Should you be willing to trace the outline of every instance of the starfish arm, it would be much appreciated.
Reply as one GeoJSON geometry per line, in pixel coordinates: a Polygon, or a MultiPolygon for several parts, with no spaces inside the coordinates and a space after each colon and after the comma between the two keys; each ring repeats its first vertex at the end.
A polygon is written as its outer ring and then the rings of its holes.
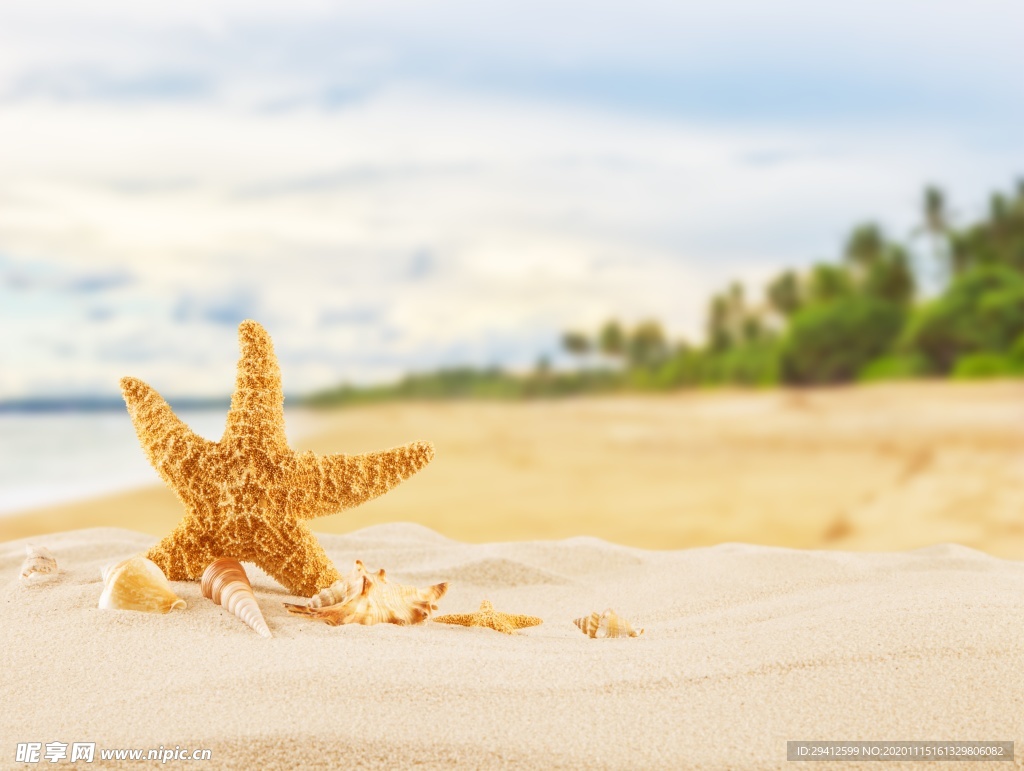
{"type": "Polygon", "coordinates": [[[196,434],[174,414],[171,408],[155,389],[135,378],[127,377],[121,379],[120,384],[129,414],[140,442],[150,462],[165,481],[173,486],[194,474],[201,457],[215,444],[196,434]]]}
{"type": "Polygon", "coordinates": [[[434,618],[433,621],[437,623],[451,624],[467,626],[471,626],[475,618],[475,614],[449,614],[434,618]]]}
{"type": "Polygon", "coordinates": [[[434,456],[433,444],[427,442],[416,442],[388,450],[357,455],[318,455],[308,452],[295,456],[295,473],[292,491],[302,491],[303,505],[294,507],[297,516],[312,518],[335,513],[343,509],[350,508],[383,494],[425,466],[434,456]]]}
{"type": "Polygon", "coordinates": [[[259,323],[248,319],[239,325],[239,341],[241,354],[237,367],[236,383],[227,420],[226,436],[255,438],[258,442],[286,446],[284,426],[283,395],[280,370],[269,334],[259,323]]]}
{"type": "Polygon", "coordinates": [[[303,523],[296,523],[291,527],[280,527],[270,531],[265,531],[251,560],[286,588],[294,595],[309,598],[341,578],[314,535],[303,523]]]}
{"type": "Polygon", "coordinates": [[[535,617],[523,615],[510,615],[509,619],[515,628],[525,628],[539,625],[543,623],[542,619],[535,617]]]}
{"type": "Polygon", "coordinates": [[[195,531],[183,522],[144,555],[159,566],[169,580],[176,581],[194,581],[200,579],[207,566],[222,554],[218,553],[213,544],[196,537],[195,531]]]}

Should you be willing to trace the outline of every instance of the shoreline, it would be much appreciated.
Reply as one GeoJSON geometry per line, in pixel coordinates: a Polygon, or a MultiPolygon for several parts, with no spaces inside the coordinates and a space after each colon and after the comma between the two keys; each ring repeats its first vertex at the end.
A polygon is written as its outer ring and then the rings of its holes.
{"type": "MultiPolygon", "coordinates": [[[[433,441],[438,455],[429,466],[385,496],[356,508],[310,522],[316,532],[339,533],[394,521],[416,521],[446,536],[473,543],[559,539],[584,533],[629,546],[668,549],[736,542],[814,549],[891,552],[951,541],[1006,558],[1024,559],[1024,381],[965,384],[894,384],[800,391],[738,391],[646,397],[616,397],[521,403],[465,402],[393,404],[311,413],[308,428],[294,444],[297,450],[359,453],[426,439],[433,441]]],[[[54,506],[0,515],[0,541],[87,526],[121,526],[158,536],[168,533],[182,516],[181,505],[153,473],[154,485],[54,506]]]]}

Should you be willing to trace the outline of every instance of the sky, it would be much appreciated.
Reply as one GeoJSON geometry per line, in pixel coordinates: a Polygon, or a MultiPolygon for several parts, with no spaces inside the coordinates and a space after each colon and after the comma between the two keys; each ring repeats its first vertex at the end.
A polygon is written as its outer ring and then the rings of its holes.
{"type": "MultiPolygon", "coordinates": [[[[1023,3],[1013,0],[830,3],[764,0],[715,2],[390,2],[46,2],[0,2],[0,397],[116,395],[120,376],[137,375],[171,396],[224,395],[232,389],[239,321],[257,319],[273,334],[287,393],[301,394],[338,384],[382,382],[407,372],[457,365],[524,367],[556,351],[564,329],[595,330],[606,318],[660,320],[672,336],[699,341],[709,296],[736,279],[754,296],[779,270],[837,257],[852,226],[871,219],[901,241],[912,239],[926,183],[946,189],[956,222],[983,215],[990,194],[1024,177],[1023,3]]],[[[926,272],[927,249],[912,240],[926,272]]]]}

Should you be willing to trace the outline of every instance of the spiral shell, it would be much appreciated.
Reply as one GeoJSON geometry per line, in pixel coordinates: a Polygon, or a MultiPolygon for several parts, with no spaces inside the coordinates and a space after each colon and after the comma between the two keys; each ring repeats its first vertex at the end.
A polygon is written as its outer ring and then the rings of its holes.
{"type": "Polygon", "coordinates": [[[265,638],[273,637],[259,608],[249,581],[242,565],[236,559],[223,557],[215,560],[205,570],[201,580],[201,590],[203,595],[239,618],[252,629],[265,638]]]}
{"type": "Polygon", "coordinates": [[[161,569],[152,561],[143,557],[133,557],[103,569],[104,589],[99,600],[98,607],[102,609],[129,610],[156,613],[166,613],[175,608],[185,608],[186,602],[175,595],[161,569]]]}
{"type": "MultiPolygon", "coordinates": [[[[358,592],[343,589],[339,594],[344,601],[325,606],[314,606],[312,599],[309,605],[303,606],[284,603],[289,612],[322,620],[331,625],[392,623],[400,625],[415,624],[425,621],[436,608],[436,602],[447,592],[447,582],[423,588],[388,583],[383,568],[374,574],[369,573],[358,559],[352,574],[334,585],[357,578],[360,582],[358,592]]],[[[323,600],[323,591],[318,596],[323,600]]]]}
{"type": "Polygon", "coordinates": [[[47,548],[39,546],[26,545],[26,557],[21,568],[20,579],[25,583],[30,583],[39,578],[44,578],[56,573],[58,569],[56,560],[47,548]]]}
{"type": "Polygon", "coordinates": [[[601,613],[595,612],[585,617],[575,619],[573,623],[591,638],[637,637],[644,633],[644,629],[635,631],[629,623],[617,615],[610,608],[601,613]]]}

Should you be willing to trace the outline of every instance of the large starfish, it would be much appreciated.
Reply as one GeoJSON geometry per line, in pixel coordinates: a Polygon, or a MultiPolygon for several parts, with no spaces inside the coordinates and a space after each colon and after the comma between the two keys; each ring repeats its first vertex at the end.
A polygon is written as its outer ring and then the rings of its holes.
{"type": "Polygon", "coordinates": [[[417,442],[393,449],[360,455],[296,453],[288,446],[285,435],[280,371],[268,333],[257,323],[247,319],[239,327],[241,355],[225,431],[219,443],[207,440],[193,433],[154,389],[133,377],[119,381],[131,419],[150,462],[183,503],[187,513],[174,530],[146,554],[173,580],[197,580],[213,559],[224,556],[255,563],[296,595],[310,596],[341,578],[304,521],[361,504],[382,494],[426,465],[434,455],[430,442],[417,442]]]}
{"type": "Polygon", "coordinates": [[[454,624],[470,627],[484,627],[508,634],[516,634],[517,629],[535,626],[543,623],[542,619],[535,617],[523,615],[501,613],[494,610],[492,604],[487,600],[483,600],[478,612],[469,614],[450,614],[437,617],[433,620],[438,623],[454,624]]]}

